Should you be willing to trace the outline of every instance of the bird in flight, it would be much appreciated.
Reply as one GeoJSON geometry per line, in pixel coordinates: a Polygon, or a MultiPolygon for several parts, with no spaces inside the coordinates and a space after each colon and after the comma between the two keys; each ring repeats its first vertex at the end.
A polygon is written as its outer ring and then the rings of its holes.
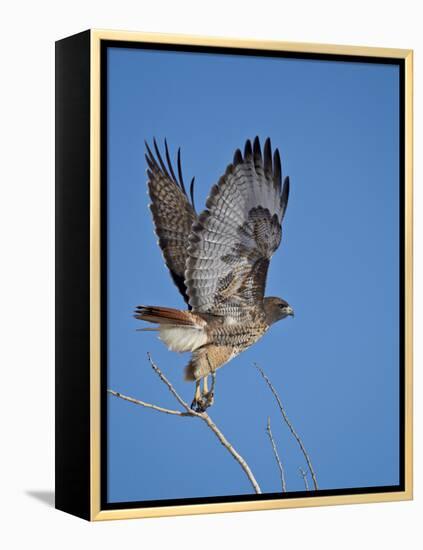
{"type": "Polygon", "coordinates": [[[215,371],[259,340],[274,323],[294,314],[292,307],[282,297],[264,297],[268,269],[271,257],[281,244],[282,224],[287,206],[289,193],[289,177],[282,179],[280,154],[276,148],[273,155],[269,137],[265,142],[262,153],[259,137],[252,142],[247,139],[243,153],[236,149],[233,160],[217,184],[212,187],[203,212],[197,216],[194,204],[194,177],[188,195],[182,174],[180,148],[177,154],[177,176],[172,165],[166,140],[164,161],[154,139],[155,156],[146,142],[146,156],[150,207],[159,244],[167,267],[173,280],[188,306],[183,310],[166,307],[141,305],[136,308],[135,318],[156,324],[156,328],[145,328],[139,330],[158,330],[160,338],[172,352],[192,352],[191,358],[185,370],[185,379],[197,382],[192,407],[196,412],[203,412],[213,403],[215,371]],[[209,391],[208,377],[212,373],[212,384],[209,391]]]}

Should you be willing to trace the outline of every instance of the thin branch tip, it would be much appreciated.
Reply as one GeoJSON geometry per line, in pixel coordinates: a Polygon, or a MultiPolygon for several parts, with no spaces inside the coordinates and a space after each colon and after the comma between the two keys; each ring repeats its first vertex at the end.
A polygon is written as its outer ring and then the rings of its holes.
{"type": "Polygon", "coordinates": [[[277,465],[279,470],[281,481],[282,492],[286,492],[286,484],[285,471],[277,449],[276,445],[271,428],[270,421],[270,416],[268,416],[267,421],[267,427],[266,431],[270,441],[275,459],[277,465]]]}
{"type": "Polygon", "coordinates": [[[318,486],[316,477],[312,463],[309,455],[305,447],[301,438],[295,430],[293,425],[288,417],[284,407],[278,393],[268,377],[262,368],[256,363],[253,364],[258,370],[272,393],[275,399],[284,421],[288,427],[297,442],[304,457],[306,461],[313,483],[315,490],[318,490],[318,486]]]}
{"type": "Polygon", "coordinates": [[[303,467],[299,467],[299,470],[304,482],[305,487],[306,491],[309,491],[309,486],[307,478],[307,472],[306,472],[301,468],[303,467]]]}

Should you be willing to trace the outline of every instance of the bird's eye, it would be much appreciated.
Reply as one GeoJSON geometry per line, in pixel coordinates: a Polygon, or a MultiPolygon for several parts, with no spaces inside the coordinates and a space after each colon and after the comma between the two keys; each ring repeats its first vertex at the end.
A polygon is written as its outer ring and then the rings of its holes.
{"type": "Polygon", "coordinates": [[[283,303],[280,303],[279,306],[282,310],[285,306],[283,303]]]}

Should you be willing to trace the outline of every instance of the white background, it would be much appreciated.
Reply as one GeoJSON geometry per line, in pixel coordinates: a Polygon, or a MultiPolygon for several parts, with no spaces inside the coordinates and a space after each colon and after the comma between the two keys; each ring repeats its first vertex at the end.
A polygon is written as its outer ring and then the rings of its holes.
{"type": "Polygon", "coordinates": [[[422,547],[422,507],[421,380],[420,368],[422,357],[421,335],[422,314],[421,275],[421,190],[420,185],[422,140],[421,136],[422,32],[418,1],[403,1],[256,0],[230,1],[146,0],[44,1],[22,1],[2,2],[0,10],[1,32],[0,97],[0,214],[1,262],[0,266],[1,359],[0,420],[2,425],[0,449],[0,540],[3,548],[69,548],[95,546],[105,548],[127,547],[180,548],[272,547],[328,549],[422,547]],[[415,49],[415,302],[415,426],[415,502],[359,505],[146,520],[132,520],[90,524],[55,510],[51,507],[53,485],[54,371],[54,193],[54,40],[89,28],[108,28],[249,38],[410,48],[415,49]]]}

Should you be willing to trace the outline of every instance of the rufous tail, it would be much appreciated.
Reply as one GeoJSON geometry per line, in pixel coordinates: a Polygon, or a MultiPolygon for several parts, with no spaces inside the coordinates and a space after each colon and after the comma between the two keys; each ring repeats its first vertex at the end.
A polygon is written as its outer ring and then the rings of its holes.
{"type": "Polygon", "coordinates": [[[196,319],[192,313],[185,311],[159,306],[138,306],[135,311],[134,317],[137,319],[161,325],[166,324],[176,326],[191,326],[196,324],[196,319]]]}
{"type": "MultiPolygon", "coordinates": [[[[208,343],[208,337],[206,329],[207,323],[202,317],[192,312],[157,306],[137,306],[135,313],[135,317],[140,320],[158,324],[158,328],[154,329],[159,331],[159,337],[171,351],[182,352],[193,351],[208,343]]],[[[153,329],[140,329],[142,331],[153,329]]]]}

